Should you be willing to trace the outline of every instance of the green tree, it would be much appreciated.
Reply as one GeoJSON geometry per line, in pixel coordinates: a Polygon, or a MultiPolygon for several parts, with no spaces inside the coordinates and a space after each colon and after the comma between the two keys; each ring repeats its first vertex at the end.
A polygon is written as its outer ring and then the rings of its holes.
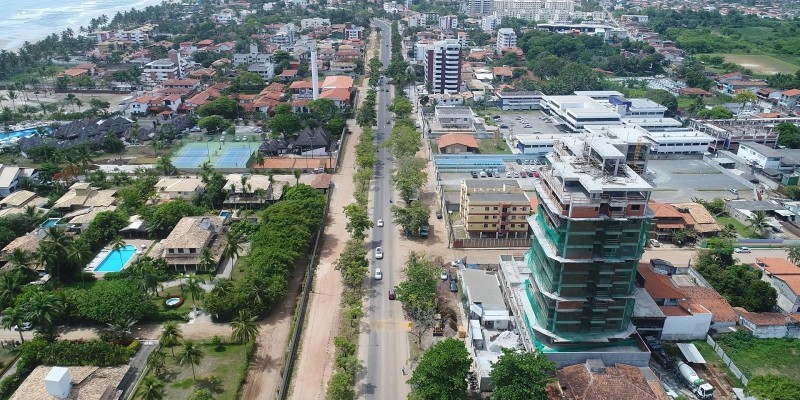
{"type": "Polygon", "coordinates": [[[194,341],[190,340],[184,340],[181,350],[177,356],[178,364],[182,366],[188,363],[191,367],[194,381],[196,382],[195,365],[200,363],[204,357],[204,354],[202,350],[194,341]]]}
{"type": "Polygon", "coordinates": [[[164,382],[156,378],[152,377],[145,377],[142,381],[139,388],[137,392],[137,398],[143,400],[160,400],[164,399],[165,391],[164,382]]]}
{"type": "Polygon", "coordinates": [[[426,204],[418,201],[411,202],[407,207],[395,206],[394,204],[391,209],[394,218],[394,222],[402,227],[406,233],[413,234],[417,233],[421,227],[429,225],[430,215],[430,210],[426,204]]]}
{"type": "Polygon", "coordinates": [[[155,305],[151,302],[145,289],[135,279],[120,279],[112,280],[104,279],[91,286],[77,301],[78,312],[84,319],[101,323],[115,323],[121,315],[138,320],[155,312],[155,305]]]}
{"type": "Polygon", "coordinates": [[[258,317],[252,316],[247,310],[239,310],[239,312],[235,318],[230,323],[232,330],[231,339],[240,343],[249,343],[254,341],[258,335],[259,329],[256,319],[258,317]]]}
{"type": "Polygon", "coordinates": [[[424,159],[413,157],[404,157],[397,160],[397,167],[391,176],[391,181],[406,203],[408,204],[414,194],[418,192],[427,181],[427,174],[425,170],[427,163],[424,159]]]}
{"type": "Polygon", "coordinates": [[[240,107],[236,100],[224,96],[215,99],[197,108],[197,114],[203,117],[207,117],[217,115],[229,119],[233,119],[238,117],[240,111],[240,107]]]}
{"type": "Polygon", "coordinates": [[[757,96],[752,92],[746,90],[736,93],[733,98],[733,101],[737,103],[741,103],[743,108],[748,104],[757,102],[758,100],[757,96]]]}
{"type": "Polygon", "coordinates": [[[396,117],[400,119],[408,117],[411,113],[413,111],[413,107],[411,103],[407,98],[403,97],[395,97],[394,101],[390,105],[388,109],[394,113],[396,117]]]}
{"type": "Polygon", "coordinates": [[[200,127],[207,130],[208,134],[218,134],[224,131],[229,127],[232,126],[232,123],[223,117],[219,115],[210,115],[199,120],[198,125],[200,127]]]}
{"type": "Polygon", "coordinates": [[[115,236],[109,244],[112,250],[118,252],[119,258],[120,258],[120,262],[122,262],[122,255],[121,250],[125,249],[126,245],[127,245],[125,241],[123,240],[121,236],[115,236]]]}
{"type": "Polygon", "coordinates": [[[800,390],[800,382],[794,379],[784,376],[769,374],[767,375],[758,375],[750,378],[746,389],[748,394],[760,399],[796,399],[800,390]]]}
{"type": "Polygon", "coordinates": [[[163,329],[160,336],[160,342],[161,344],[170,348],[174,358],[175,355],[173,346],[180,343],[183,337],[182,332],[175,321],[169,321],[163,325],[163,329]]]}
{"type": "Polygon", "coordinates": [[[148,356],[147,363],[148,368],[157,376],[163,376],[166,372],[166,355],[160,346],[158,347],[148,356]]]}
{"type": "Polygon", "coordinates": [[[341,273],[344,285],[349,288],[354,289],[361,288],[364,284],[364,279],[368,272],[367,250],[364,246],[363,241],[350,238],[345,244],[345,247],[337,260],[336,267],[341,273]]]}
{"type": "Polygon", "coordinates": [[[320,98],[312,101],[308,105],[309,109],[314,118],[324,124],[336,117],[339,113],[339,109],[332,100],[320,98]]]}
{"type": "Polygon", "coordinates": [[[547,384],[552,381],[556,371],[555,363],[549,360],[540,352],[528,352],[503,349],[503,353],[492,367],[490,377],[494,387],[492,395],[493,400],[542,399],[549,397],[546,391],[547,384]]]}
{"type": "MultiPolygon", "coordinates": [[[[8,308],[3,311],[3,317],[0,321],[0,325],[4,329],[11,331],[15,326],[19,326],[25,322],[23,313],[17,308],[8,308]]],[[[18,333],[20,338],[20,344],[25,342],[21,329],[18,329],[18,333]]]]}
{"type": "Polygon", "coordinates": [[[24,303],[20,305],[24,320],[30,322],[37,330],[37,332],[48,338],[48,342],[55,340],[55,326],[62,314],[63,310],[57,298],[53,292],[40,289],[34,292],[24,303]]]}
{"type": "Polygon", "coordinates": [[[413,332],[417,337],[419,346],[422,346],[421,340],[426,331],[432,327],[435,308],[436,289],[438,281],[437,270],[430,259],[422,253],[411,252],[408,257],[403,272],[407,279],[397,286],[396,294],[410,318],[415,323],[413,332]]]}
{"type": "Polygon", "coordinates": [[[231,80],[231,85],[230,89],[235,92],[250,93],[257,93],[266,86],[263,80],[258,74],[251,72],[244,71],[238,73],[235,78],[231,80]]]}
{"type": "Polygon", "coordinates": [[[794,149],[800,148],[800,126],[794,124],[790,122],[783,122],[775,126],[775,130],[779,132],[778,143],[779,145],[794,149]]]}
{"type": "Polygon", "coordinates": [[[208,390],[206,389],[197,389],[189,396],[188,400],[214,400],[213,394],[208,390]]]}
{"type": "MultiPolygon", "coordinates": [[[[184,286],[186,290],[192,295],[192,302],[195,313],[197,310],[196,300],[202,296],[203,290],[201,286],[206,281],[201,277],[194,274],[190,274],[185,280],[184,286]]],[[[208,248],[204,248],[205,251],[208,248]]]]}
{"type": "Polygon", "coordinates": [[[282,113],[274,115],[268,122],[267,125],[275,136],[283,134],[284,135],[290,135],[300,130],[301,126],[299,117],[292,113],[282,113]]]}
{"type": "Polygon", "coordinates": [[[240,241],[243,236],[239,233],[235,232],[229,229],[225,234],[225,247],[223,251],[224,257],[230,260],[239,257],[242,250],[242,247],[240,241]]]}
{"type": "Polygon", "coordinates": [[[362,242],[365,237],[365,231],[372,228],[373,224],[367,211],[366,208],[355,203],[352,203],[344,207],[344,212],[348,220],[346,226],[346,230],[350,233],[351,237],[362,242]]]}
{"type": "Polygon", "coordinates": [[[472,361],[466,348],[460,340],[449,338],[435,344],[424,353],[409,382],[411,389],[410,399],[443,400],[457,400],[466,399],[467,385],[465,378],[470,368],[472,361]]]}
{"type": "Polygon", "coordinates": [[[747,219],[749,229],[750,228],[757,233],[762,237],[766,236],[767,231],[770,226],[766,212],[761,210],[755,210],[747,219]]]}
{"type": "Polygon", "coordinates": [[[800,264],[800,246],[792,246],[784,249],[787,251],[787,257],[792,263],[797,264],[795,265],[800,264]]]}
{"type": "Polygon", "coordinates": [[[328,384],[327,391],[327,399],[332,400],[351,400],[355,399],[355,394],[352,375],[344,371],[338,371],[332,375],[328,384]]]}

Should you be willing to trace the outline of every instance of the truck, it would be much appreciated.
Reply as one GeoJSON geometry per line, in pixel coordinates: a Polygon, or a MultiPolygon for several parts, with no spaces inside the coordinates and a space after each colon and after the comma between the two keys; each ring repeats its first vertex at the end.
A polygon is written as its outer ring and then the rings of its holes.
{"type": "Polygon", "coordinates": [[[441,315],[437,313],[437,314],[434,315],[434,321],[432,335],[435,336],[443,336],[444,328],[443,330],[444,326],[443,321],[441,315]]]}
{"type": "Polygon", "coordinates": [[[679,376],[684,380],[684,382],[697,397],[702,400],[712,399],[713,397],[714,387],[700,378],[694,370],[687,364],[681,361],[678,361],[676,366],[679,372],[679,376]]]}

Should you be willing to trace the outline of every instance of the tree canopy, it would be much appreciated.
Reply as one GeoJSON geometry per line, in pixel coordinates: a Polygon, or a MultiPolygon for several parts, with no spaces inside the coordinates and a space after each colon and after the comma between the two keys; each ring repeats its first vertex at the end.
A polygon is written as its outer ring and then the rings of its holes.
{"type": "Polygon", "coordinates": [[[472,361],[463,342],[454,338],[449,338],[432,345],[423,355],[411,378],[408,382],[411,386],[410,399],[418,400],[457,400],[466,399],[467,389],[466,375],[469,371],[472,361]]]}
{"type": "Polygon", "coordinates": [[[555,363],[549,360],[540,352],[528,352],[503,349],[503,353],[493,365],[490,375],[491,380],[495,387],[492,396],[493,400],[542,399],[547,398],[546,386],[551,380],[556,371],[555,363]]]}

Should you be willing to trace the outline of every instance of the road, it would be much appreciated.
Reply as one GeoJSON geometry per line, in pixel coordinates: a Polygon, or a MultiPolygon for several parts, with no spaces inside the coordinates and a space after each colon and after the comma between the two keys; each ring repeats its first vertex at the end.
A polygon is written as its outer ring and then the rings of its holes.
{"type": "MultiPolygon", "coordinates": [[[[377,122],[376,139],[378,147],[378,153],[373,190],[373,220],[384,219],[384,227],[375,226],[371,233],[371,276],[376,267],[383,271],[383,280],[370,279],[364,319],[366,326],[362,331],[359,340],[359,358],[364,361],[365,371],[360,377],[362,381],[358,388],[359,397],[365,399],[399,399],[406,398],[409,390],[404,372],[409,370],[406,364],[410,354],[407,333],[407,324],[399,301],[388,300],[388,291],[401,281],[401,272],[404,262],[400,241],[401,237],[400,228],[393,225],[390,201],[395,199],[390,181],[393,164],[391,153],[382,145],[391,131],[390,114],[387,108],[390,103],[392,91],[386,92],[390,85],[379,85],[377,100],[377,122]],[[385,254],[383,260],[374,259],[374,247],[382,246],[385,254]]],[[[375,20],[374,24],[381,28],[381,60],[384,67],[390,63],[390,27],[385,21],[375,20]]]]}

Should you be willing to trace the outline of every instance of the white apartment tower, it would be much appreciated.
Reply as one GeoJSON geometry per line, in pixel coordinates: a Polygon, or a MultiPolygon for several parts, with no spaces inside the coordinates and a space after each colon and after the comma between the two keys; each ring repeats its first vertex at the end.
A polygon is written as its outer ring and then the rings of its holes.
{"type": "Polygon", "coordinates": [[[429,45],[427,49],[425,66],[426,68],[426,84],[430,84],[432,89],[432,93],[459,93],[461,84],[461,63],[462,59],[461,46],[457,39],[446,39],[448,40],[437,41],[429,45]]]}
{"type": "Polygon", "coordinates": [[[509,28],[502,28],[497,31],[496,50],[501,51],[505,48],[515,48],[517,45],[517,37],[513,29],[509,28]]]}
{"type": "Polygon", "coordinates": [[[466,13],[471,16],[480,16],[491,15],[493,11],[494,0],[465,0],[464,5],[464,9],[466,13]]]}
{"type": "Polygon", "coordinates": [[[448,15],[439,17],[439,26],[443,31],[447,31],[454,30],[458,28],[458,19],[456,15],[448,15]]]}
{"type": "Polygon", "coordinates": [[[574,0],[494,0],[494,15],[499,18],[510,17],[517,18],[529,21],[548,21],[569,20],[574,10],[574,0]]]}

